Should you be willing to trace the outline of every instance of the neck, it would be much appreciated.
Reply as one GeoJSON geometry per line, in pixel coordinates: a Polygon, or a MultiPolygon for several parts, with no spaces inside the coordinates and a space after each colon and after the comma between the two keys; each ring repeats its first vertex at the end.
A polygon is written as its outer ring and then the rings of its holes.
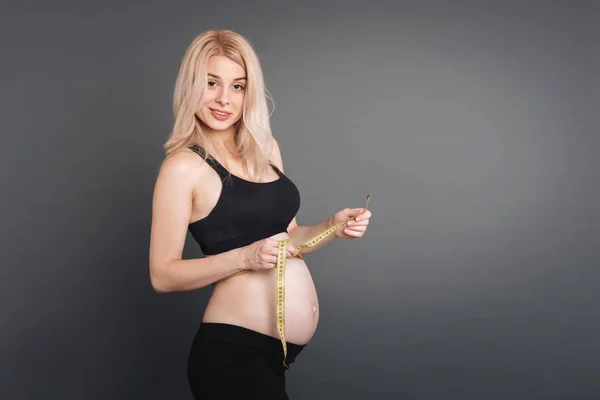
{"type": "Polygon", "coordinates": [[[212,139],[216,148],[220,153],[227,154],[227,157],[235,156],[236,152],[235,131],[233,126],[225,130],[214,130],[204,125],[202,128],[212,139]]]}

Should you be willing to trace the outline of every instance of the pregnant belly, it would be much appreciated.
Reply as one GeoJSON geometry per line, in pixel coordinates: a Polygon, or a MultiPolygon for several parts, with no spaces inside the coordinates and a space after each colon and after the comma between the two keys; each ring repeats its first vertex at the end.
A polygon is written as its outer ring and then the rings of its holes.
{"type": "MultiPolygon", "coordinates": [[[[276,325],[276,268],[270,270],[258,272],[254,271],[237,276],[220,283],[215,286],[203,317],[203,322],[219,322],[239,325],[274,337],[279,338],[276,325]]],[[[285,285],[285,327],[286,341],[300,345],[308,343],[314,334],[318,323],[319,315],[319,307],[317,294],[312,277],[304,261],[299,258],[288,258],[286,262],[285,285]]],[[[273,236],[277,239],[287,238],[286,232],[273,236]]]]}

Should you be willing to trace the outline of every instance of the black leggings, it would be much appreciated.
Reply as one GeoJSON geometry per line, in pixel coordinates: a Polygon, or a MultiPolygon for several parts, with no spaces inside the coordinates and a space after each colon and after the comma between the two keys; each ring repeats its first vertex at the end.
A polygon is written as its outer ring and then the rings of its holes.
{"type": "MultiPolygon", "coordinates": [[[[206,400],[215,399],[225,400],[232,399],[260,399],[285,400],[289,399],[285,391],[285,368],[282,364],[283,360],[283,350],[281,340],[244,327],[229,324],[201,322],[192,344],[188,360],[188,380],[194,398],[206,400]]],[[[305,346],[287,342],[287,352],[286,363],[290,368],[296,357],[305,346]]]]}

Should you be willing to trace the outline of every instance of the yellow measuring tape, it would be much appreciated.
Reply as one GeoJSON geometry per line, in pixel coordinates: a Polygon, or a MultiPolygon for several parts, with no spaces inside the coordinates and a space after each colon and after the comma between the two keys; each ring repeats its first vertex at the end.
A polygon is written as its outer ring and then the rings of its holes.
{"type": "MultiPolygon", "coordinates": [[[[287,347],[285,337],[285,271],[287,246],[291,241],[289,238],[278,241],[277,267],[277,329],[280,335],[284,354],[283,367],[288,368],[285,362],[287,355],[287,347]]],[[[357,215],[337,223],[301,245],[296,246],[296,250],[301,259],[301,250],[307,248],[312,247],[334,232],[341,226],[345,224],[349,221],[354,219],[359,216],[357,215]]],[[[216,284],[238,275],[254,271],[252,270],[241,270],[214,283],[216,284]]],[[[367,209],[371,196],[370,192],[366,198],[365,210],[367,209]]]]}

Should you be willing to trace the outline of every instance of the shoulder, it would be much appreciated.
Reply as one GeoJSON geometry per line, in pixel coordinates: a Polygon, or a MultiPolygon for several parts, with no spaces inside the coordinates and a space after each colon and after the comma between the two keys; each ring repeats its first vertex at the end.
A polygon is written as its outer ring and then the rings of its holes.
{"type": "Polygon", "coordinates": [[[205,160],[193,151],[187,148],[181,148],[168,155],[163,161],[160,167],[159,176],[165,179],[174,180],[183,184],[190,184],[199,180],[206,172],[209,167],[208,166],[205,160]]]}

